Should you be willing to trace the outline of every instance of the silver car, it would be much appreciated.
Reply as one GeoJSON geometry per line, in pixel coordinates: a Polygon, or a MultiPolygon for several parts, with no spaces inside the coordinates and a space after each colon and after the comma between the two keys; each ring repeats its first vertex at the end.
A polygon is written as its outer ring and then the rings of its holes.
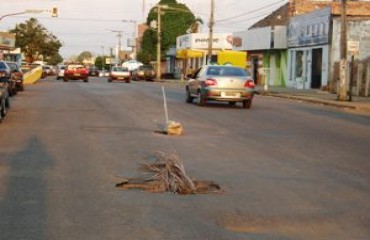
{"type": "Polygon", "coordinates": [[[194,75],[189,78],[186,87],[186,93],[185,97],[187,103],[192,103],[196,97],[200,106],[206,105],[207,101],[222,101],[229,102],[230,105],[234,105],[238,102],[242,102],[243,108],[249,108],[251,107],[254,94],[254,82],[249,73],[249,72],[241,68],[232,66],[216,65],[205,65],[196,71],[194,75]]]}

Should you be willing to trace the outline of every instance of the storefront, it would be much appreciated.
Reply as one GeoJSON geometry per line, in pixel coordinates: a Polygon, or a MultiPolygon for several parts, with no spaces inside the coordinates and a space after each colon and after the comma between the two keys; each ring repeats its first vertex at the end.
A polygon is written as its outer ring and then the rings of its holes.
{"type": "Polygon", "coordinates": [[[15,34],[4,32],[0,32],[0,60],[3,60],[5,55],[10,51],[15,49],[15,41],[16,39],[15,34]]]}
{"type": "Polygon", "coordinates": [[[329,40],[331,16],[331,8],[325,8],[308,14],[292,17],[289,24],[288,37],[288,77],[287,86],[298,89],[318,89],[328,86],[330,60],[329,57],[330,50],[329,45],[329,40]]]}
{"type": "MultiPolygon", "coordinates": [[[[207,63],[207,58],[209,38],[208,34],[204,33],[194,33],[180,36],[177,38],[176,53],[177,62],[176,63],[176,67],[182,70],[183,74],[186,74],[188,68],[196,69],[203,65],[207,63]]],[[[232,49],[232,34],[228,33],[217,33],[213,35],[212,54],[211,62],[216,62],[217,54],[219,51],[232,49]]]]}
{"type": "Polygon", "coordinates": [[[245,31],[237,32],[233,33],[233,50],[248,52],[247,63],[247,68],[250,72],[254,80],[257,85],[280,86],[285,86],[286,79],[287,55],[287,51],[286,36],[287,30],[286,26],[269,26],[251,29],[245,31]]]}

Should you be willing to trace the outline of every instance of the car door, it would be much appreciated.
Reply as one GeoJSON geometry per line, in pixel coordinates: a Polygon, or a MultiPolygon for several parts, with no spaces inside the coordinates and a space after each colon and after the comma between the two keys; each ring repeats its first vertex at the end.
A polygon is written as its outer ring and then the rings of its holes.
{"type": "Polygon", "coordinates": [[[202,67],[198,69],[189,81],[188,84],[190,93],[193,95],[197,95],[200,88],[200,83],[201,77],[204,72],[206,67],[202,67]]]}

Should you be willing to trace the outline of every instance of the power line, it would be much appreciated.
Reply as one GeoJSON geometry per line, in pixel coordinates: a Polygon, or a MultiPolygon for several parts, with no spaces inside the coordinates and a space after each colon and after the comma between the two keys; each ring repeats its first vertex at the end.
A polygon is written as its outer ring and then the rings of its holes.
{"type": "Polygon", "coordinates": [[[285,0],[280,0],[275,2],[274,2],[270,4],[264,6],[247,12],[226,18],[222,19],[216,21],[217,23],[225,21],[236,18],[244,16],[249,14],[256,13],[254,12],[259,11],[271,6],[276,5],[280,3],[287,1],[285,0]]]}

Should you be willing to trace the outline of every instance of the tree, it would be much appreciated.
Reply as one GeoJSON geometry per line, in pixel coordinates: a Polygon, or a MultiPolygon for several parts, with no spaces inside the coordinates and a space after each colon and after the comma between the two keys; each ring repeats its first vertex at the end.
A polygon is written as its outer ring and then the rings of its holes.
{"type": "Polygon", "coordinates": [[[63,60],[62,56],[58,53],[55,54],[48,59],[47,63],[50,65],[56,65],[62,62],[63,60]]]}
{"type": "Polygon", "coordinates": [[[140,51],[137,55],[137,57],[138,61],[139,61],[145,64],[149,64],[151,60],[152,59],[150,54],[149,53],[144,51],[140,51]]]}
{"type": "MultiPolygon", "coordinates": [[[[161,0],[158,4],[162,5],[166,5],[170,7],[169,9],[165,9],[163,14],[161,18],[162,22],[161,27],[162,31],[161,40],[161,51],[163,55],[168,49],[176,44],[176,38],[181,35],[186,34],[186,32],[195,21],[195,17],[194,15],[185,4],[181,4],[174,0],[161,0]]],[[[156,59],[156,50],[157,38],[156,31],[153,31],[153,29],[147,29],[143,36],[142,43],[142,51],[145,56],[150,56],[150,60],[156,59]]],[[[157,8],[153,7],[150,11],[146,21],[149,26],[151,22],[157,20],[157,8]]]]}
{"type": "Polygon", "coordinates": [[[9,31],[16,34],[16,41],[15,46],[21,48],[22,53],[24,53],[27,62],[32,62],[35,60],[39,59],[40,56],[43,56],[43,59],[47,61],[51,57],[57,54],[59,50],[62,45],[55,35],[47,31],[47,29],[40,24],[35,18],[32,18],[27,21],[16,26],[15,29],[9,31]]]}
{"type": "Polygon", "coordinates": [[[77,61],[80,63],[84,63],[85,61],[89,61],[93,58],[93,54],[91,52],[85,51],[83,53],[82,51],[78,57],[77,56],[77,61]]]}

